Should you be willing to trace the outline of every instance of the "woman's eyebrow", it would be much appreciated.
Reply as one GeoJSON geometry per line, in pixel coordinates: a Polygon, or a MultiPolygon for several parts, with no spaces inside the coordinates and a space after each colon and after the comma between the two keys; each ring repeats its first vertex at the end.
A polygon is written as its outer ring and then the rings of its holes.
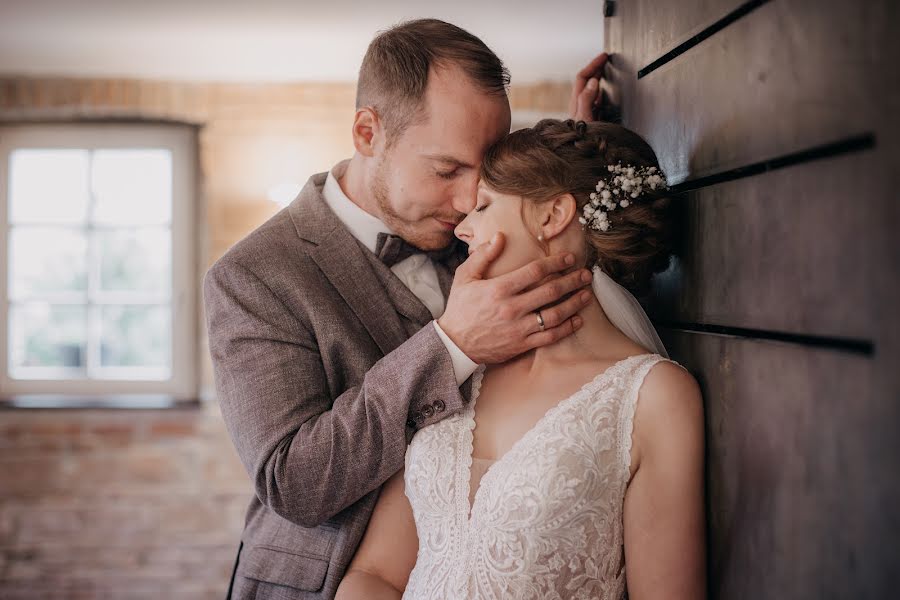
{"type": "Polygon", "coordinates": [[[490,189],[485,186],[480,185],[477,189],[476,195],[484,197],[485,199],[489,201],[493,200],[493,195],[490,190],[490,189]]]}
{"type": "Polygon", "coordinates": [[[473,165],[458,159],[452,156],[444,154],[426,154],[425,158],[432,160],[438,161],[451,164],[458,167],[467,168],[473,168],[473,165]]]}

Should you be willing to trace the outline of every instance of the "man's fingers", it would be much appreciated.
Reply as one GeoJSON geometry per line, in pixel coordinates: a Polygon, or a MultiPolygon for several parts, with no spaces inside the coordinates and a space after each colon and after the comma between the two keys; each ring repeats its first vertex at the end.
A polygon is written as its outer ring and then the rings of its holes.
{"type": "Polygon", "coordinates": [[[591,121],[595,120],[593,110],[599,95],[600,88],[598,79],[592,77],[587,82],[584,88],[578,96],[575,113],[572,117],[576,120],[591,121]]]}
{"type": "Polygon", "coordinates": [[[609,57],[608,53],[603,52],[598,55],[586,66],[582,70],[578,72],[576,76],[578,80],[585,81],[592,77],[600,77],[609,57]]]}
{"type": "Polygon", "coordinates": [[[538,283],[548,275],[564,270],[574,265],[574,256],[570,253],[562,253],[539,259],[497,278],[499,284],[506,295],[514,295],[529,287],[538,283]]]}
{"type": "MultiPolygon", "coordinates": [[[[572,118],[578,120],[593,120],[593,118],[581,119],[585,112],[579,105],[581,101],[581,96],[588,82],[592,78],[601,79],[603,75],[603,71],[609,58],[608,54],[604,52],[598,55],[587,65],[577,73],[575,79],[570,97],[568,114],[572,118]]],[[[595,94],[595,103],[599,102],[600,94],[595,94]]]]}
{"type": "MultiPolygon", "coordinates": [[[[591,283],[592,277],[589,271],[582,269],[545,283],[534,289],[522,294],[517,302],[522,313],[533,312],[542,307],[555,302],[566,295],[591,283]]],[[[555,326],[573,314],[590,300],[592,294],[586,290],[581,295],[576,294],[558,307],[554,307],[554,310],[576,300],[579,296],[585,301],[575,310],[554,321],[551,326],[555,326]]],[[[542,311],[543,315],[548,311],[542,311]]]]}
{"type": "Polygon", "coordinates": [[[577,313],[590,303],[594,296],[592,292],[584,291],[551,308],[540,311],[543,319],[546,327],[557,327],[577,315],[577,313]]]}
{"type": "Polygon", "coordinates": [[[468,281],[485,279],[483,278],[489,266],[501,253],[505,244],[505,238],[503,234],[498,232],[489,242],[478,246],[468,259],[457,269],[457,277],[461,276],[468,281]]]}
{"type": "Polygon", "coordinates": [[[530,335],[526,337],[527,349],[532,349],[554,343],[570,335],[579,329],[583,324],[583,319],[579,316],[575,316],[565,321],[560,325],[556,327],[546,329],[530,335]]]}

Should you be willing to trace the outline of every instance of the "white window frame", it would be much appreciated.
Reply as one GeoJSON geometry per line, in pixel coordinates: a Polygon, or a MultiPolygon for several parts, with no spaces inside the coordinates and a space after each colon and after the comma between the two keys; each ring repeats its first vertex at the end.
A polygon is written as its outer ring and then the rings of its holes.
{"type": "Polygon", "coordinates": [[[159,405],[166,405],[160,400],[193,401],[197,398],[198,365],[197,291],[195,233],[195,189],[196,141],[195,129],[189,125],[159,124],[86,123],[78,124],[3,125],[0,131],[0,280],[0,399],[29,398],[56,398],[61,406],[69,400],[117,397],[126,406],[130,395],[156,398],[159,405]],[[172,369],[169,379],[160,380],[60,379],[23,380],[10,378],[7,352],[9,347],[8,332],[9,307],[8,296],[9,244],[9,164],[12,151],[24,148],[84,149],[131,148],[160,148],[170,150],[172,158],[172,218],[171,345],[172,369]]]}

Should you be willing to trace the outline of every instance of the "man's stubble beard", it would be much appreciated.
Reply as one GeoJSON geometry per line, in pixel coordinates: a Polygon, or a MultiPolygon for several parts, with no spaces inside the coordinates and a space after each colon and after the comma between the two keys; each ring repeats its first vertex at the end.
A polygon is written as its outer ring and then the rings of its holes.
{"type": "Polygon", "coordinates": [[[375,172],[372,183],[372,191],[383,221],[392,231],[414,246],[423,250],[436,250],[448,246],[454,239],[453,232],[447,232],[445,236],[443,232],[430,230],[426,232],[421,231],[414,225],[420,221],[411,222],[400,216],[393,208],[389,199],[389,192],[385,176],[391,165],[385,156],[380,162],[375,172]]]}

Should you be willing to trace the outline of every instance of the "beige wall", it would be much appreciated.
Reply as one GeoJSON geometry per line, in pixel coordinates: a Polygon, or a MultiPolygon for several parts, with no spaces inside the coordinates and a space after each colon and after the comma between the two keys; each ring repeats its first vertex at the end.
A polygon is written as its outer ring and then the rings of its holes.
{"type": "MultiPolygon", "coordinates": [[[[228,439],[214,401],[197,410],[147,411],[0,411],[0,598],[221,598],[224,594],[251,487],[228,439]]],[[[0,123],[79,121],[173,121],[197,125],[199,170],[197,284],[208,266],[233,244],[280,209],[266,198],[270,187],[288,181],[304,183],[310,174],[328,169],[335,162],[350,155],[349,124],[353,114],[354,88],[352,84],[237,85],[125,80],[0,78],[0,123]]],[[[525,119],[566,110],[568,83],[546,83],[511,88],[512,109],[525,119]]],[[[209,390],[212,381],[202,314],[198,315],[203,385],[209,390]]]]}
{"type": "MultiPolygon", "coordinates": [[[[325,170],[352,153],[349,129],[354,110],[355,84],[201,84],[120,79],[110,80],[0,78],[0,123],[97,120],[166,121],[197,125],[199,157],[198,222],[198,284],[207,267],[232,245],[280,209],[266,197],[270,187],[286,182],[304,183],[311,174],[325,170]]],[[[558,114],[567,109],[569,83],[550,82],[511,87],[510,100],[514,113],[531,120],[542,114],[558,114]]],[[[201,330],[201,382],[205,389],[211,389],[212,380],[204,334],[201,330]]]]}
{"type": "MultiPolygon", "coordinates": [[[[321,171],[353,152],[348,132],[354,106],[355,84],[197,84],[157,81],[0,78],[0,122],[104,120],[159,120],[197,124],[203,185],[200,195],[208,209],[206,260],[211,262],[229,246],[277,210],[265,197],[268,187],[286,180],[305,181],[309,174],[321,171]]],[[[550,82],[511,87],[510,96],[513,111],[527,114],[558,113],[566,110],[569,84],[550,82]]]]}

